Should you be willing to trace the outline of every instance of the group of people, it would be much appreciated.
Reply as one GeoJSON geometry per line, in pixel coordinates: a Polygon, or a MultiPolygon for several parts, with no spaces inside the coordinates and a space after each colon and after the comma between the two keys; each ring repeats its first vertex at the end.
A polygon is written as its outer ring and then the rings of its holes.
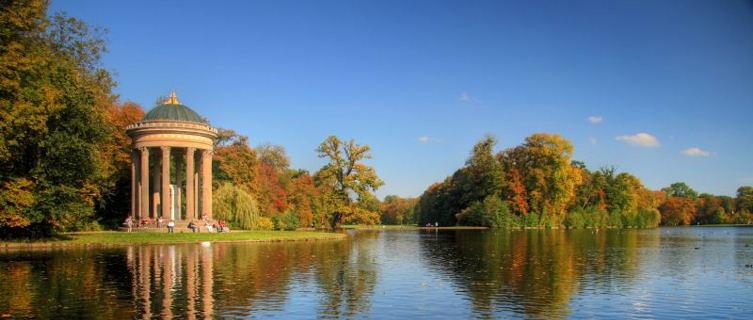
{"type": "Polygon", "coordinates": [[[207,231],[211,233],[215,230],[219,233],[224,232],[229,232],[230,230],[225,220],[213,220],[205,219],[203,220],[191,220],[188,225],[188,228],[192,230],[192,232],[201,232],[201,228],[202,222],[207,231]]]}
{"type": "MultiPolygon", "coordinates": [[[[157,228],[162,228],[165,220],[160,216],[157,220],[146,218],[137,220],[134,226],[141,228],[147,228],[151,225],[156,224],[157,228]]],[[[208,232],[212,232],[212,228],[216,228],[218,232],[228,232],[229,230],[225,221],[221,220],[217,220],[212,223],[209,220],[205,219],[205,224],[207,228],[208,232]]],[[[129,215],[123,223],[127,228],[127,232],[132,232],[134,225],[134,219],[129,215]]],[[[168,233],[174,233],[175,223],[174,219],[170,219],[166,225],[168,233]]],[[[199,225],[194,219],[189,223],[188,228],[193,230],[193,232],[199,231],[199,225]]]]}

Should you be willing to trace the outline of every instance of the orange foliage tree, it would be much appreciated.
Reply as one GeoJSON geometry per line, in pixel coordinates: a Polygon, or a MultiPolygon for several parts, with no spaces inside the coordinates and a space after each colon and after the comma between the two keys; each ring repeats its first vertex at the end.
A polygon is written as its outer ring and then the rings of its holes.
{"type": "Polygon", "coordinates": [[[681,197],[670,197],[660,205],[659,209],[661,213],[662,224],[670,226],[685,225],[690,225],[694,217],[696,210],[695,202],[693,199],[681,197]]]}

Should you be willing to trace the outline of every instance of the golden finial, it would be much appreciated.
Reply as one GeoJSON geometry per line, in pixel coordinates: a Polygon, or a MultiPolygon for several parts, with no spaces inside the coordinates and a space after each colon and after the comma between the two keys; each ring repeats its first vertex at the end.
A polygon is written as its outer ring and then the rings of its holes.
{"type": "Polygon", "coordinates": [[[171,91],[171,94],[169,100],[165,103],[167,104],[171,104],[176,105],[181,103],[177,100],[176,95],[174,91],[171,91]]]}

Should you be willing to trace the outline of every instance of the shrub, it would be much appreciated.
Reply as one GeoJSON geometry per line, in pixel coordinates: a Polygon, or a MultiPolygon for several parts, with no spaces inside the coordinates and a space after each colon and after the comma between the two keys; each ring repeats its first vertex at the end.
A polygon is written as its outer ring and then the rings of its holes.
{"type": "Polygon", "coordinates": [[[275,228],[275,226],[273,222],[270,218],[266,217],[261,217],[258,219],[257,226],[258,228],[264,230],[271,230],[275,228]]]}
{"type": "Polygon", "coordinates": [[[295,230],[299,225],[299,216],[297,212],[291,209],[287,209],[280,220],[280,228],[286,230],[295,230]]]}

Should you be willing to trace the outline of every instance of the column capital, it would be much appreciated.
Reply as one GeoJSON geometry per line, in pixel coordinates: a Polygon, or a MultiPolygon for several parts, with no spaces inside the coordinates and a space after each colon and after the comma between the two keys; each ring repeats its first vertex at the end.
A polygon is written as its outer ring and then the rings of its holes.
{"type": "Polygon", "coordinates": [[[160,149],[164,152],[169,152],[171,148],[170,146],[160,146],[160,149]]]}
{"type": "Polygon", "coordinates": [[[149,151],[148,147],[142,146],[143,147],[139,147],[138,150],[143,153],[146,152],[148,153],[149,151]]]}

